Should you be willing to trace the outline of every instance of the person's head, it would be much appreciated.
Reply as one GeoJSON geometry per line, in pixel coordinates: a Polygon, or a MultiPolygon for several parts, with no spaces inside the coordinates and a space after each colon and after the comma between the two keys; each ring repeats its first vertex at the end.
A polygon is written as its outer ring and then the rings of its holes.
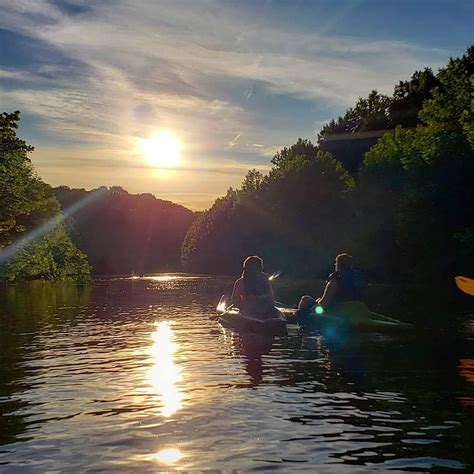
{"type": "Polygon", "coordinates": [[[260,257],[256,256],[249,256],[244,260],[243,265],[243,269],[244,271],[248,271],[254,273],[258,273],[263,272],[263,261],[260,257]]]}
{"type": "Polygon", "coordinates": [[[335,270],[338,271],[343,269],[347,269],[352,267],[352,256],[347,253],[341,253],[336,256],[335,261],[335,270]]]}

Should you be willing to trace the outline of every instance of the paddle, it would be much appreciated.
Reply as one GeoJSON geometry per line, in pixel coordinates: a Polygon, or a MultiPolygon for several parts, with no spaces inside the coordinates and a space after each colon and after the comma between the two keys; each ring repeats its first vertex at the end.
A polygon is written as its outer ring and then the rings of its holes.
{"type": "Polygon", "coordinates": [[[474,280],[463,276],[456,276],[455,278],[455,282],[458,288],[465,293],[474,296],[474,280]]]}

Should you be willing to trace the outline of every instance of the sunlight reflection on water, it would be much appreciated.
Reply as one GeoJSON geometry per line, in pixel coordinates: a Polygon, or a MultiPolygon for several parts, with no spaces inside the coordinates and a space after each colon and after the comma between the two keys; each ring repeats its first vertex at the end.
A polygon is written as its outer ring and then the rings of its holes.
{"type": "Polygon", "coordinates": [[[171,464],[176,462],[180,460],[183,456],[183,454],[179,449],[175,448],[170,448],[161,450],[160,451],[153,455],[153,460],[154,459],[162,463],[171,464]]]}
{"type": "Polygon", "coordinates": [[[174,333],[168,321],[162,321],[156,324],[156,331],[152,333],[151,337],[154,342],[149,349],[149,354],[153,359],[153,365],[148,374],[148,378],[155,395],[157,393],[161,403],[161,412],[163,416],[169,417],[182,407],[183,396],[176,384],[182,381],[181,369],[175,364],[173,356],[178,349],[178,345],[174,340],[174,333]]]}
{"type": "Polygon", "coordinates": [[[233,281],[220,277],[162,274],[158,280],[119,278],[97,280],[93,287],[39,284],[14,287],[0,294],[0,472],[148,472],[257,470],[287,472],[351,472],[364,470],[455,468],[470,467],[468,433],[472,432],[472,422],[466,414],[473,408],[473,346],[455,345],[369,336],[331,345],[321,335],[302,335],[292,326],[287,337],[277,338],[261,335],[240,335],[222,329],[211,316],[221,294],[229,290],[233,281]]]}

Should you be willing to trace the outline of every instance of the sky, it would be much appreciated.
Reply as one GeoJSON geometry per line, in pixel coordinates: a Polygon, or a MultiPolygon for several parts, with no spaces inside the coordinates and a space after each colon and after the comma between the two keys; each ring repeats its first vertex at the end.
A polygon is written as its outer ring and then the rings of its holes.
{"type": "Polygon", "coordinates": [[[20,136],[36,147],[31,159],[39,175],[50,184],[90,189],[102,186],[118,185],[133,193],[150,193],[197,210],[206,209],[230,187],[238,188],[247,171],[253,168],[266,172],[276,151],[295,142],[300,137],[316,141],[318,130],[373,89],[390,95],[397,81],[408,79],[415,70],[431,67],[435,71],[446,63],[450,56],[460,56],[473,41],[474,3],[470,0],[247,0],[232,1],[218,0],[0,0],[0,111],[21,110],[20,136]],[[171,166],[158,166],[145,159],[142,142],[165,130],[179,142],[179,161],[171,166]]]}

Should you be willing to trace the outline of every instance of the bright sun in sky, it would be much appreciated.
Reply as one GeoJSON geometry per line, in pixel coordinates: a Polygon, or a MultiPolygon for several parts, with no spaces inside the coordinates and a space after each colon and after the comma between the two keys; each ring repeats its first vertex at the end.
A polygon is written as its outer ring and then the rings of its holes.
{"type": "Polygon", "coordinates": [[[170,167],[176,165],[179,161],[180,144],[175,136],[168,132],[160,132],[152,137],[141,141],[141,152],[150,164],[160,167],[170,167]]]}

